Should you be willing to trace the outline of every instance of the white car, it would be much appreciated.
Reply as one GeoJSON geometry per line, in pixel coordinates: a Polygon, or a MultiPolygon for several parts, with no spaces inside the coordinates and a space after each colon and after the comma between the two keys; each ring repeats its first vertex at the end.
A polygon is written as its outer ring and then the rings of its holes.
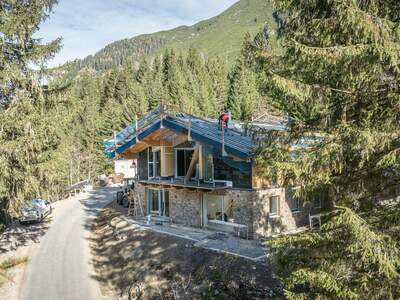
{"type": "Polygon", "coordinates": [[[46,217],[52,213],[52,208],[49,202],[49,201],[41,199],[33,199],[30,204],[22,209],[21,210],[21,214],[19,220],[20,224],[34,222],[39,222],[43,221],[45,217],[46,217]]]}

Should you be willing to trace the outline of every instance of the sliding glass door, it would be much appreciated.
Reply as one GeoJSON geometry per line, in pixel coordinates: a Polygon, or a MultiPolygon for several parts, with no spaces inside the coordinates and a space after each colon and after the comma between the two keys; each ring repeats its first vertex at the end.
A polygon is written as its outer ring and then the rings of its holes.
{"type": "Polygon", "coordinates": [[[148,209],[148,213],[155,216],[162,216],[169,217],[169,193],[167,190],[149,189],[148,188],[147,197],[148,209]]]}

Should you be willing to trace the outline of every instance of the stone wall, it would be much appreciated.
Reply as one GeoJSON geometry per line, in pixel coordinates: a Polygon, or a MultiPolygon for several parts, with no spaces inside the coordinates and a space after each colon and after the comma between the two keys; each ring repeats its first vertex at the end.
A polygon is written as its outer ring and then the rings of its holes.
{"type": "Polygon", "coordinates": [[[226,196],[230,197],[233,201],[233,218],[235,223],[247,225],[249,232],[249,237],[253,237],[253,211],[252,207],[253,199],[253,191],[249,190],[232,189],[228,191],[226,196]]]}
{"type": "Polygon", "coordinates": [[[145,186],[141,185],[140,183],[136,183],[135,188],[138,193],[140,196],[140,200],[141,200],[143,212],[145,216],[148,214],[147,209],[147,199],[146,190],[145,186]]]}
{"type": "Polygon", "coordinates": [[[201,213],[202,209],[201,194],[200,192],[192,192],[181,190],[174,190],[170,189],[170,218],[173,223],[182,224],[188,226],[201,227],[201,213]]]}
{"type": "Polygon", "coordinates": [[[257,238],[269,236],[273,234],[277,234],[296,230],[298,227],[306,225],[308,221],[308,216],[309,210],[308,206],[305,206],[300,203],[300,211],[293,211],[292,196],[289,189],[281,188],[272,188],[270,189],[255,190],[253,196],[253,216],[254,220],[253,225],[254,237],[257,238]],[[279,197],[279,213],[275,216],[270,216],[270,197],[277,196],[279,197]]]}

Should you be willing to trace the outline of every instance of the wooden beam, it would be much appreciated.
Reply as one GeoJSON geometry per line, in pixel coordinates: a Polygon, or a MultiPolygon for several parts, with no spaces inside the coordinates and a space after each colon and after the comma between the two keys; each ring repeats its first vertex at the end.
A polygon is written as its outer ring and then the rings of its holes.
{"type": "Polygon", "coordinates": [[[185,180],[190,180],[191,176],[192,177],[194,170],[195,172],[196,163],[198,162],[199,158],[199,148],[197,145],[193,154],[192,159],[189,166],[186,176],[185,175],[185,180]]]}

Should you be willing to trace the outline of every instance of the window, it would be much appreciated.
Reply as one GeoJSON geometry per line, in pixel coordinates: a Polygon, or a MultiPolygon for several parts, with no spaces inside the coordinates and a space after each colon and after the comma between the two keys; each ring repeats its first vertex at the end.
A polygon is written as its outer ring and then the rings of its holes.
{"type": "Polygon", "coordinates": [[[299,194],[296,195],[296,192],[299,192],[298,188],[293,188],[292,190],[291,188],[290,199],[291,200],[290,207],[292,212],[300,212],[301,210],[301,203],[299,194]]]}
{"type": "Polygon", "coordinates": [[[159,191],[157,190],[150,190],[151,206],[151,212],[157,214],[159,214],[160,208],[160,203],[159,191]]]}
{"type": "Polygon", "coordinates": [[[315,196],[314,199],[313,204],[314,208],[321,208],[322,204],[321,197],[319,196],[315,196]]]}
{"type": "Polygon", "coordinates": [[[161,175],[161,159],[160,150],[153,152],[153,161],[154,173],[154,177],[160,177],[161,175]]]}
{"type": "Polygon", "coordinates": [[[160,177],[161,175],[161,161],[160,150],[154,150],[150,147],[149,149],[148,147],[148,176],[149,178],[160,177]]]}
{"type": "Polygon", "coordinates": [[[293,196],[292,195],[291,200],[292,203],[291,208],[292,212],[300,212],[300,201],[299,197],[293,196]]]}
{"type": "Polygon", "coordinates": [[[176,157],[175,172],[176,177],[185,177],[189,168],[192,158],[194,151],[191,147],[186,149],[176,149],[175,156],[176,157]]]}
{"type": "Polygon", "coordinates": [[[212,182],[214,179],[214,166],[212,149],[209,148],[211,147],[204,147],[204,156],[205,160],[204,171],[204,180],[210,182],[212,182]]]}
{"type": "Polygon", "coordinates": [[[154,160],[153,155],[152,148],[148,148],[148,176],[149,178],[153,178],[154,176],[154,162],[153,164],[154,160]]]}
{"type": "MultiPolygon", "coordinates": [[[[225,180],[233,182],[234,187],[243,188],[251,188],[252,184],[252,177],[251,172],[244,171],[239,168],[239,166],[236,167],[228,164],[224,158],[220,157],[213,157],[214,177],[215,180],[225,180]]],[[[249,165],[251,163],[244,163],[249,165]]]]}
{"type": "Polygon", "coordinates": [[[215,220],[227,222],[233,222],[233,200],[225,196],[215,195],[203,195],[206,202],[205,208],[206,210],[207,221],[210,220],[215,220]]]}
{"type": "Polygon", "coordinates": [[[279,204],[280,200],[279,196],[273,196],[269,198],[269,210],[270,216],[279,216],[279,204]]]}
{"type": "Polygon", "coordinates": [[[327,190],[321,190],[317,192],[316,192],[313,197],[312,199],[313,201],[313,208],[319,209],[323,207],[322,206],[323,204],[324,208],[328,206],[329,206],[329,194],[327,190]]]}

